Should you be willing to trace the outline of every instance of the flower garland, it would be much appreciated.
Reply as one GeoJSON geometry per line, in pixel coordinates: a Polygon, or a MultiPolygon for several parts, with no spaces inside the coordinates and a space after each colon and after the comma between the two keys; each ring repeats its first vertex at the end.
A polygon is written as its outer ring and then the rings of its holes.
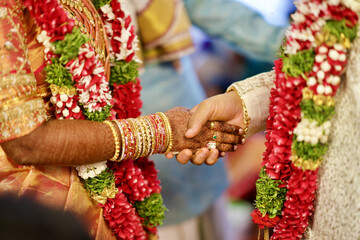
{"type": "Polygon", "coordinates": [[[275,61],[275,84],[276,88],[271,90],[270,105],[270,114],[267,121],[266,150],[263,155],[262,169],[257,184],[256,209],[252,212],[253,221],[261,227],[274,227],[274,232],[271,239],[301,239],[308,225],[308,221],[314,210],[313,203],[317,186],[317,171],[328,148],[328,138],[331,127],[331,118],[335,111],[335,103],[334,98],[341,80],[340,76],[344,71],[347,61],[347,55],[352,41],[358,36],[358,17],[357,13],[360,9],[360,3],[353,0],[305,0],[297,2],[297,11],[292,16],[293,21],[290,30],[287,34],[282,58],[275,61]]]}
{"type": "MultiPolygon", "coordinates": [[[[110,46],[111,78],[107,80],[104,67],[90,43],[88,37],[77,28],[74,21],[56,0],[41,1],[35,0],[25,0],[25,4],[38,25],[43,29],[37,40],[45,45],[46,61],[47,65],[45,69],[52,94],[51,101],[54,105],[57,119],[86,119],[94,121],[103,121],[108,119],[136,117],[140,115],[139,109],[142,104],[140,97],[140,81],[137,77],[138,73],[139,61],[134,54],[137,49],[137,40],[131,18],[124,8],[124,0],[100,1],[93,1],[104,23],[110,46]],[[113,91],[111,95],[110,87],[113,91]]],[[[164,216],[163,200],[160,194],[161,189],[154,163],[146,158],[142,158],[135,161],[129,160],[118,162],[103,162],[75,167],[79,175],[84,181],[84,187],[92,198],[99,202],[100,206],[104,209],[103,214],[118,239],[146,239],[149,233],[156,234],[156,226],[160,225],[164,216]]],[[[61,1],[82,10],[83,6],[76,6],[82,2],[71,2],[64,0],[61,1]]]]}

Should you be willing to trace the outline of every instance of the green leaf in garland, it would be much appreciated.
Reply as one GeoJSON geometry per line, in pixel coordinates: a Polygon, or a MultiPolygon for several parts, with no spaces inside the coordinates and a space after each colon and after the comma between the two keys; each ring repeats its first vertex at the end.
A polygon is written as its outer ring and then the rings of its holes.
{"type": "Polygon", "coordinates": [[[115,83],[118,84],[125,84],[131,81],[136,83],[136,78],[138,77],[139,73],[138,69],[140,64],[134,61],[127,62],[123,60],[122,61],[118,61],[114,63],[115,65],[111,67],[110,83],[111,85],[115,83]]]}
{"type": "Polygon", "coordinates": [[[69,61],[76,58],[78,54],[80,47],[88,41],[88,37],[84,34],[80,32],[79,28],[74,27],[72,33],[70,33],[66,34],[63,40],[56,41],[52,44],[55,46],[55,53],[61,55],[59,59],[59,60],[62,64],[66,64],[69,61]]]}
{"type": "Polygon", "coordinates": [[[326,121],[330,120],[331,118],[335,113],[335,106],[317,105],[315,104],[313,100],[303,100],[300,104],[301,110],[305,117],[311,120],[316,120],[318,123],[320,125],[326,121]]]}
{"type": "Polygon", "coordinates": [[[325,26],[323,27],[323,31],[329,33],[337,38],[338,42],[340,42],[341,38],[341,33],[343,33],[347,39],[348,38],[351,42],[352,41],[356,38],[358,30],[358,25],[356,25],[352,27],[351,28],[346,25],[346,20],[344,19],[340,20],[342,21],[331,20],[327,21],[325,26]]]}
{"type": "Polygon", "coordinates": [[[106,169],[98,175],[96,177],[87,179],[85,180],[84,187],[91,195],[101,195],[101,194],[105,188],[110,188],[112,183],[116,182],[115,181],[115,178],[113,173],[110,169],[106,169]]]}
{"type": "Polygon", "coordinates": [[[112,106],[108,105],[104,107],[103,107],[101,112],[99,111],[90,112],[88,109],[85,109],[82,111],[85,116],[86,116],[87,120],[96,121],[100,122],[104,121],[110,117],[111,113],[111,107],[112,106]]]}
{"type": "Polygon", "coordinates": [[[112,1],[110,0],[92,0],[93,4],[97,10],[103,6],[110,3],[112,1]]]}
{"type": "Polygon", "coordinates": [[[163,204],[163,200],[161,194],[156,193],[151,195],[149,196],[151,197],[146,198],[142,201],[136,201],[134,205],[139,215],[143,220],[143,225],[150,228],[153,227],[158,226],[163,224],[162,220],[164,219],[164,212],[168,210],[167,209],[163,204]]]}
{"type": "Polygon", "coordinates": [[[296,54],[287,56],[283,58],[283,64],[282,71],[288,76],[295,77],[302,76],[306,73],[311,71],[313,67],[314,62],[315,54],[314,50],[310,49],[312,50],[306,50],[300,51],[296,54]]]}
{"type": "Polygon", "coordinates": [[[268,214],[271,219],[281,214],[287,191],[287,188],[280,188],[279,185],[284,183],[280,180],[273,180],[267,175],[264,167],[261,171],[259,176],[260,176],[256,183],[256,191],[257,193],[255,203],[256,207],[263,215],[268,214]]]}
{"type": "Polygon", "coordinates": [[[292,149],[296,154],[299,158],[302,158],[306,160],[311,160],[316,161],[320,159],[324,156],[328,149],[328,144],[324,144],[320,142],[315,145],[310,144],[310,143],[296,141],[297,137],[298,136],[294,135],[294,140],[292,144],[292,149]]]}
{"type": "Polygon", "coordinates": [[[70,88],[74,86],[74,81],[73,83],[72,77],[69,71],[60,63],[58,59],[54,58],[51,59],[52,63],[52,64],[45,67],[46,75],[46,81],[50,84],[54,84],[61,87],[66,87],[70,88]]]}

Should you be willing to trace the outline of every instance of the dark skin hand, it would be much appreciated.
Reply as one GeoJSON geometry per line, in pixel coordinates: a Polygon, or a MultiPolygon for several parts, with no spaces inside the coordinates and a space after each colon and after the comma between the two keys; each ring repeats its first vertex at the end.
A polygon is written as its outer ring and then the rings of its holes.
{"type": "MultiPolygon", "coordinates": [[[[216,122],[214,129],[224,132],[228,128],[230,133],[242,136],[244,124],[243,119],[242,105],[240,97],[238,96],[236,92],[232,91],[227,93],[214,96],[205,100],[191,110],[191,117],[188,123],[188,129],[185,134],[185,137],[191,139],[201,134],[201,129],[209,124],[209,121],[222,121],[220,122],[216,122]]],[[[217,162],[219,154],[224,157],[224,153],[219,153],[218,149],[213,149],[210,151],[206,148],[201,148],[195,153],[189,149],[185,149],[176,155],[177,161],[183,164],[185,164],[190,161],[195,164],[200,165],[204,163],[211,165],[217,162]]],[[[172,158],[175,154],[173,153],[166,154],[167,158],[172,158]]],[[[245,144],[245,140],[243,137],[240,142],[241,144],[245,144]]]]}
{"type": "MultiPolygon", "coordinates": [[[[93,163],[110,159],[114,154],[114,139],[111,129],[105,123],[83,120],[50,120],[27,135],[2,143],[1,146],[9,158],[22,165],[51,165],[72,166],[93,163]]],[[[190,117],[189,110],[182,108],[175,108],[165,113],[169,119],[173,130],[173,151],[180,151],[185,148],[189,148],[189,151],[194,151],[206,145],[212,138],[214,131],[210,130],[208,126],[203,127],[197,137],[190,139],[184,137],[190,117]]],[[[223,151],[234,151],[234,145],[241,141],[241,137],[225,133],[215,132],[222,143],[217,147],[223,151]]],[[[224,128],[231,129],[228,126],[224,128]]]]}

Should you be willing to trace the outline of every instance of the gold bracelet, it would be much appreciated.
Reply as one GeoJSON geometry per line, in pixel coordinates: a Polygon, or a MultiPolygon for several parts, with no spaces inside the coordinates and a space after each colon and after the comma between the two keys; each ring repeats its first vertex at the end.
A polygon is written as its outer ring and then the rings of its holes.
{"type": "Polygon", "coordinates": [[[244,101],[242,95],[243,95],[236,87],[232,86],[228,89],[228,91],[226,92],[235,91],[237,93],[240,98],[243,110],[243,114],[244,128],[243,127],[244,132],[243,137],[245,138],[247,134],[249,127],[249,126],[251,122],[251,118],[249,117],[247,109],[244,101]]]}
{"type": "Polygon", "coordinates": [[[146,157],[150,155],[151,147],[151,133],[148,132],[151,130],[149,130],[145,121],[142,117],[138,117],[138,119],[141,123],[145,136],[144,137],[144,150],[143,157],[146,157]]]}
{"type": "Polygon", "coordinates": [[[119,137],[116,131],[114,126],[113,125],[110,121],[104,121],[105,125],[106,123],[110,128],[112,132],[114,138],[115,146],[115,151],[114,156],[110,159],[108,160],[112,161],[116,161],[118,159],[120,152],[120,146],[119,137]]]}
{"type": "Polygon", "coordinates": [[[145,116],[141,118],[145,121],[145,122],[147,125],[148,131],[149,129],[150,143],[150,147],[151,151],[149,152],[149,156],[153,154],[154,153],[156,149],[156,145],[155,132],[154,128],[151,122],[148,118],[148,117],[145,116]]]}
{"type": "Polygon", "coordinates": [[[170,123],[167,117],[164,113],[160,112],[155,113],[159,116],[160,116],[164,123],[166,133],[166,137],[167,141],[166,144],[167,147],[164,153],[165,154],[169,153],[171,151],[172,147],[172,131],[170,123]]]}
{"type": "Polygon", "coordinates": [[[126,149],[125,148],[125,135],[122,127],[120,121],[122,120],[115,120],[115,122],[117,125],[120,133],[122,145],[121,155],[119,161],[122,161],[124,158],[126,149]]]}

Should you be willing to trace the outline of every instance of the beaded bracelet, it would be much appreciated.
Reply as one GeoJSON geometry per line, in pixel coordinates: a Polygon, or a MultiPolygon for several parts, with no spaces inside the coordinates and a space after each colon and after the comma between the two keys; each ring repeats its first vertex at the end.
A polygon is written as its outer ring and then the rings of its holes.
{"type": "Polygon", "coordinates": [[[120,152],[120,146],[119,137],[115,128],[111,122],[109,121],[104,121],[105,124],[109,126],[112,132],[114,139],[115,147],[115,151],[114,156],[109,160],[112,161],[116,161],[118,159],[120,152]]]}

